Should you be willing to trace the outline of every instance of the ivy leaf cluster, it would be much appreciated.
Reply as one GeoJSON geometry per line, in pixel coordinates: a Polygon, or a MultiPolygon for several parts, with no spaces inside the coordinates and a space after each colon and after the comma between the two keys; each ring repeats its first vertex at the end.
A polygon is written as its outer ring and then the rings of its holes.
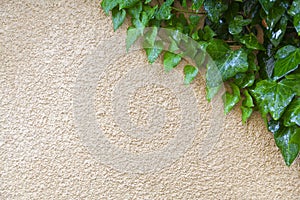
{"type": "Polygon", "coordinates": [[[194,65],[185,65],[183,72],[185,76],[183,81],[186,85],[191,83],[199,73],[199,67],[206,67],[206,96],[209,101],[217,94],[221,84],[225,81],[228,91],[223,95],[225,114],[231,111],[235,106],[239,105],[242,113],[242,122],[246,123],[254,111],[259,111],[268,128],[273,134],[275,141],[283,156],[286,165],[290,166],[299,154],[300,148],[300,21],[300,0],[274,0],[270,1],[260,0],[138,0],[102,0],[101,5],[106,14],[111,13],[114,31],[118,29],[124,22],[126,18],[131,21],[127,31],[126,46],[128,50],[142,34],[145,39],[144,46],[149,62],[154,63],[161,55],[166,73],[171,71],[187,56],[195,61],[194,65]],[[156,39],[160,28],[173,29],[173,35],[168,39],[169,51],[165,51],[163,47],[163,41],[156,39]],[[206,62],[205,55],[201,54],[199,50],[207,52],[213,62],[206,62]],[[219,81],[214,78],[216,67],[221,77],[219,81]],[[180,35],[184,35],[196,41],[191,43],[180,35]],[[144,30],[148,27],[154,27],[144,35],[144,30]]]}

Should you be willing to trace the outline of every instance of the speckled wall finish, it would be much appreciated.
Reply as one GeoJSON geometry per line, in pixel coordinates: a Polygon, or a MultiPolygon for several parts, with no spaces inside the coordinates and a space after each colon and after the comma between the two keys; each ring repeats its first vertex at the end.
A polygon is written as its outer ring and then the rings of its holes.
{"type": "MultiPolygon", "coordinates": [[[[127,171],[117,170],[113,167],[105,165],[98,159],[91,155],[78,135],[74,115],[74,87],[80,71],[84,66],[85,59],[95,51],[100,41],[118,34],[126,34],[125,26],[116,33],[112,32],[112,21],[100,9],[97,3],[77,1],[58,2],[58,0],[40,1],[31,0],[21,1],[0,0],[0,150],[0,199],[118,199],[300,199],[300,171],[299,160],[290,168],[286,167],[270,133],[266,129],[258,113],[254,114],[248,124],[243,126],[240,119],[241,115],[238,109],[226,116],[224,125],[220,132],[220,136],[213,149],[207,157],[199,159],[199,146],[206,132],[206,125],[209,120],[209,113],[211,109],[204,96],[204,83],[200,76],[191,87],[199,101],[200,124],[192,144],[182,156],[170,165],[161,170],[148,173],[133,174],[127,171]]],[[[155,97],[160,95],[175,114],[181,106],[172,93],[164,88],[148,86],[136,92],[136,96],[131,99],[130,113],[134,122],[140,125],[147,125],[147,117],[144,112],[155,97]]],[[[114,128],[106,127],[110,119],[102,113],[101,109],[105,109],[110,100],[105,94],[109,91],[114,80],[109,78],[99,80],[96,97],[97,120],[109,138],[118,145],[127,147],[126,140],[122,140],[114,128]]],[[[121,77],[128,69],[147,64],[143,51],[137,51],[117,61],[106,73],[119,73],[121,77]]],[[[133,144],[132,151],[147,151],[156,144],[133,144]]],[[[167,131],[160,139],[162,146],[169,136],[167,131]]],[[[173,121],[175,129],[178,124],[175,117],[173,121]]]]}

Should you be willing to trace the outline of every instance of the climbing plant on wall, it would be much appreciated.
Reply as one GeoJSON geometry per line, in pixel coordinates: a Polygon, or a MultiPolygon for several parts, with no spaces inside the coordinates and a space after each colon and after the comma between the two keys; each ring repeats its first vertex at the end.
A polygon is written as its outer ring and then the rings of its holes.
{"type": "MultiPolygon", "coordinates": [[[[275,0],[271,1],[261,0],[171,0],[102,0],[101,5],[106,14],[111,13],[114,31],[118,29],[127,17],[131,22],[127,32],[127,49],[141,36],[131,29],[141,30],[141,34],[146,27],[167,28],[181,33],[193,39],[210,55],[218,69],[224,82],[228,83],[228,91],[223,95],[225,112],[226,114],[232,110],[234,106],[239,105],[242,113],[242,122],[246,122],[254,111],[259,111],[269,130],[273,133],[275,141],[283,156],[286,165],[290,166],[299,154],[300,146],[300,21],[300,0],[275,0]]],[[[145,48],[149,63],[153,63],[162,53],[165,70],[169,71],[176,67],[182,59],[182,54],[165,51],[161,48],[160,43],[155,41],[153,34],[148,34],[148,41],[152,46],[145,48]]],[[[196,66],[188,65],[184,67],[184,82],[189,85],[199,72],[198,67],[203,66],[207,68],[206,81],[211,82],[209,62],[203,65],[203,59],[198,60],[194,55],[196,66]]],[[[206,84],[207,98],[209,102],[217,92],[220,83],[206,84]]],[[[192,45],[187,45],[186,52],[198,51],[192,45]]],[[[179,39],[172,44],[174,48],[183,41],[179,39]]]]}

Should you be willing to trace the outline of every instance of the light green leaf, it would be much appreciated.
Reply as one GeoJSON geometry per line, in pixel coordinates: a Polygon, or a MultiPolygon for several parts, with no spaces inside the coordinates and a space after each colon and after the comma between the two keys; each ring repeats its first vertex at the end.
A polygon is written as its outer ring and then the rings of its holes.
{"type": "Polygon", "coordinates": [[[244,91],[245,99],[244,99],[242,104],[245,108],[246,107],[250,108],[248,107],[254,107],[254,105],[252,97],[249,93],[248,90],[246,90],[244,91]]]}
{"type": "Polygon", "coordinates": [[[252,114],[253,112],[253,108],[252,108],[241,106],[242,116],[242,123],[245,124],[252,114]]]}
{"type": "Polygon", "coordinates": [[[120,0],[104,0],[101,2],[101,6],[106,14],[109,14],[109,10],[110,11],[114,8],[119,4],[120,0]]]}
{"type": "Polygon", "coordinates": [[[180,55],[169,52],[165,52],[164,57],[164,67],[165,71],[169,72],[170,71],[179,64],[181,60],[181,56],[180,55]]]}
{"type": "Polygon", "coordinates": [[[300,126],[300,98],[297,98],[292,101],[286,110],[283,116],[284,121],[284,125],[287,126],[291,126],[296,125],[300,126]]]}
{"type": "Polygon", "coordinates": [[[249,33],[251,34],[247,34],[243,36],[240,40],[241,43],[246,45],[247,48],[257,50],[262,50],[264,51],[265,49],[262,44],[259,43],[256,37],[253,33],[249,33]]]}
{"type": "Polygon", "coordinates": [[[205,26],[204,28],[204,32],[203,39],[207,41],[210,41],[215,35],[216,37],[216,33],[208,26],[205,26]]]}
{"type": "Polygon", "coordinates": [[[214,96],[218,93],[221,87],[221,85],[214,87],[208,87],[208,84],[206,87],[206,99],[210,102],[214,96]]]}
{"type": "Polygon", "coordinates": [[[145,48],[146,53],[148,58],[148,60],[151,64],[155,62],[155,61],[161,53],[163,49],[163,45],[162,41],[155,41],[153,48],[145,48]]]}
{"type": "Polygon", "coordinates": [[[197,76],[198,72],[198,68],[191,65],[186,65],[184,68],[184,83],[186,84],[190,84],[194,79],[197,76]]]}
{"type": "Polygon", "coordinates": [[[268,80],[263,80],[259,82],[256,85],[255,89],[254,89],[250,91],[252,95],[255,99],[260,109],[262,115],[265,117],[267,113],[270,113],[273,118],[273,119],[277,120],[281,117],[284,112],[286,108],[290,103],[295,95],[295,94],[290,88],[286,86],[281,83],[278,83],[274,81],[268,80]]]}
{"type": "Polygon", "coordinates": [[[127,31],[126,44],[126,50],[128,51],[129,49],[142,34],[142,31],[139,30],[135,28],[131,27],[129,27],[127,31]]]}
{"type": "Polygon", "coordinates": [[[230,85],[232,89],[232,94],[228,92],[227,92],[223,95],[224,109],[225,114],[228,114],[233,108],[241,99],[239,87],[232,83],[230,83],[230,85]]]}
{"type": "Polygon", "coordinates": [[[123,9],[119,10],[118,8],[114,8],[112,11],[112,13],[113,27],[115,32],[123,23],[125,19],[126,15],[126,11],[123,9]]]}
{"type": "Polygon", "coordinates": [[[300,144],[299,137],[300,139],[300,128],[296,126],[291,126],[293,127],[284,127],[280,129],[274,135],[275,140],[276,144],[279,148],[282,154],[285,161],[286,165],[290,166],[299,154],[300,144]]]}
{"type": "Polygon", "coordinates": [[[298,68],[298,67],[300,63],[300,49],[290,45],[287,45],[278,50],[275,56],[276,60],[274,67],[274,75],[273,75],[275,80],[279,79],[298,68]]]}
{"type": "Polygon", "coordinates": [[[243,27],[244,26],[245,26],[251,23],[251,20],[249,19],[245,19],[244,21],[243,16],[239,15],[238,15],[236,16],[235,16],[233,20],[230,21],[229,26],[229,32],[233,35],[239,34],[242,31],[243,27]]]}

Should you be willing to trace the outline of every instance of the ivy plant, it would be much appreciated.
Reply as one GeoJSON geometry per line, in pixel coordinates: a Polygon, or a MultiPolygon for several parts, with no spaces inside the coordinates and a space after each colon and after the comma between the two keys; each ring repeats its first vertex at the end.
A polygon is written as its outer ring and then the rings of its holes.
{"type": "Polygon", "coordinates": [[[162,54],[165,70],[170,71],[180,63],[183,57],[183,53],[176,53],[179,44],[185,46],[185,53],[196,59],[196,66],[188,65],[184,67],[184,83],[188,84],[192,82],[199,72],[198,67],[206,66],[207,98],[209,102],[217,92],[220,83],[213,83],[210,63],[203,64],[203,58],[197,55],[197,48],[202,47],[214,61],[222,77],[222,81],[226,82],[229,87],[223,97],[225,106],[225,113],[229,112],[238,104],[241,108],[243,124],[247,122],[253,111],[259,111],[268,128],[273,134],[275,141],[283,156],[286,165],[290,166],[298,156],[300,149],[300,23],[300,0],[274,0],[270,1],[260,0],[141,0],[102,0],[101,5],[106,14],[111,13],[114,31],[118,29],[127,17],[132,22],[128,28],[126,44],[128,49],[142,34],[145,27],[154,27],[151,32],[147,34],[147,43],[146,54],[151,64],[162,54]],[[157,32],[160,28],[166,28],[174,30],[174,35],[169,47],[173,51],[164,51],[162,42],[155,40],[157,32]],[[191,38],[199,44],[197,47],[186,43],[180,38],[175,41],[177,31],[191,38]],[[134,29],[139,31],[130,31],[134,29]]]}

